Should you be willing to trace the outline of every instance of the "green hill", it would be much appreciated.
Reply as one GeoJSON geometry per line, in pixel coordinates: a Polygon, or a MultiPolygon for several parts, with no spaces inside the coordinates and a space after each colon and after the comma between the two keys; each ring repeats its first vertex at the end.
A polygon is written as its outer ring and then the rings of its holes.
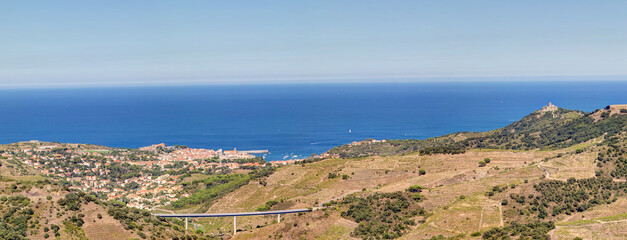
{"type": "Polygon", "coordinates": [[[337,155],[343,158],[352,158],[372,156],[387,156],[420,152],[424,154],[443,153],[462,153],[467,149],[479,148],[486,149],[504,149],[521,150],[544,149],[556,149],[568,147],[605,135],[610,137],[627,129],[627,114],[622,113],[616,114],[611,114],[610,110],[605,109],[587,113],[575,110],[569,110],[560,108],[555,111],[548,112],[536,111],[503,128],[483,133],[461,132],[423,140],[410,139],[402,140],[388,140],[384,142],[376,142],[364,141],[359,144],[350,144],[339,146],[328,151],[329,154],[337,155]]]}
{"type": "Polygon", "coordinates": [[[488,133],[483,136],[472,137],[457,144],[466,148],[484,148],[507,149],[523,150],[540,149],[555,149],[569,147],[601,136],[605,134],[607,138],[627,130],[627,115],[621,114],[609,115],[609,111],[605,110],[600,110],[590,113],[584,113],[579,111],[562,109],[558,109],[557,111],[544,113],[537,111],[524,117],[520,120],[513,123],[503,128],[488,133]]]}

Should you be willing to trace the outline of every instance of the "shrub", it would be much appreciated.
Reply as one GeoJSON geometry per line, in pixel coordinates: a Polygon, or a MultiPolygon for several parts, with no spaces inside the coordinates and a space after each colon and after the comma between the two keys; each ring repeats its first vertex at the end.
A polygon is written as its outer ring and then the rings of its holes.
{"type": "Polygon", "coordinates": [[[269,200],[271,201],[267,201],[264,206],[260,207],[255,210],[259,211],[266,211],[270,210],[272,206],[276,205],[280,202],[273,200],[269,200]]]}
{"type": "Polygon", "coordinates": [[[423,187],[419,185],[412,185],[414,186],[410,186],[406,191],[414,193],[418,193],[421,192],[424,187],[423,187]]]}
{"type": "Polygon", "coordinates": [[[419,150],[420,155],[445,154],[458,154],[465,153],[466,150],[464,148],[456,146],[439,146],[437,147],[429,147],[419,150]]]}
{"type": "Polygon", "coordinates": [[[51,228],[54,232],[58,232],[60,228],[58,225],[53,224],[52,223],[51,228]]]}
{"type": "Polygon", "coordinates": [[[479,161],[478,166],[481,167],[482,167],[486,166],[486,162],[482,160],[483,161],[479,161]]]}
{"type": "Polygon", "coordinates": [[[348,196],[341,201],[340,207],[347,210],[341,212],[342,216],[352,219],[359,224],[354,230],[351,235],[355,237],[362,237],[365,239],[389,239],[398,238],[411,229],[409,226],[413,226],[417,224],[412,218],[418,215],[426,215],[425,209],[418,205],[418,201],[412,201],[412,195],[420,195],[419,193],[399,192],[391,193],[377,193],[364,197],[360,197],[353,195],[348,196]]]}
{"type": "Polygon", "coordinates": [[[514,222],[512,224],[504,227],[498,228],[493,228],[483,233],[482,238],[485,239],[511,239],[515,236],[520,236],[520,239],[551,239],[547,234],[549,231],[555,228],[554,222],[535,222],[524,224],[525,225],[514,222]]]}
{"type": "Polygon", "coordinates": [[[81,200],[81,196],[78,194],[73,192],[71,193],[66,194],[65,198],[60,199],[56,202],[61,206],[64,206],[66,210],[75,211],[76,211],[80,210],[81,200]]]}
{"type": "MultiPolygon", "coordinates": [[[[537,214],[537,218],[546,218],[550,213],[553,218],[562,214],[570,215],[576,212],[582,212],[598,205],[609,204],[618,196],[624,195],[627,191],[627,184],[613,181],[613,179],[608,177],[593,177],[595,178],[579,179],[571,178],[566,181],[550,180],[546,180],[534,185],[533,188],[538,194],[531,194],[523,195],[515,193],[509,194],[509,198],[513,201],[512,203],[516,208],[518,213],[530,215],[531,214],[537,214]]],[[[490,193],[500,192],[503,188],[495,186],[490,193]]]]}
{"type": "Polygon", "coordinates": [[[421,201],[425,198],[424,197],[422,194],[418,193],[413,193],[412,195],[411,193],[411,198],[416,201],[421,201]]]}
{"type": "Polygon", "coordinates": [[[610,116],[610,112],[604,112],[601,114],[601,118],[606,118],[610,116]]]}
{"type": "Polygon", "coordinates": [[[253,171],[249,174],[236,174],[218,175],[212,176],[202,180],[196,180],[190,183],[185,188],[188,190],[200,189],[192,193],[192,195],[188,197],[183,197],[172,203],[172,207],[179,209],[188,206],[208,203],[226,194],[231,192],[248,183],[250,179],[260,176],[262,176],[266,173],[262,173],[253,171]]]}
{"type": "Polygon", "coordinates": [[[426,174],[426,170],[422,169],[419,169],[419,175],[425,175],[426,174]]]}

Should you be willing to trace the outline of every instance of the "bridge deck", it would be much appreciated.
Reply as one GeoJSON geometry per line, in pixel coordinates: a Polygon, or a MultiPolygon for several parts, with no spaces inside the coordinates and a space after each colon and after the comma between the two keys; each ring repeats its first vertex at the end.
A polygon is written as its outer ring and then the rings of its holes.
{"type": "Polygon", "coordinates": [[[311,209],[293,209],[291,210],[280,210],[272,211],[254,212],[250,212],[228,213],[207,213],[203,214],[199,213],[185,214],[152,214],[160,217],[224,217],[241,216],[264,215],[286,214],[288,213],[311,212],[311,209]]]}

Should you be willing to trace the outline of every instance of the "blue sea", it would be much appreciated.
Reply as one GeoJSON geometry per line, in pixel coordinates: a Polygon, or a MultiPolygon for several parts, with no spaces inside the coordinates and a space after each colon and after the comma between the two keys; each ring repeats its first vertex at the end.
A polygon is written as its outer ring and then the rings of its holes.
{"type": "Polygon", "coordinates": [[[487,131],[505,126],[551,102],[559,107],[591,111],[612,104],[627,103],[627,82],[485,82],[321,84],[187,86],[43,89],[0,89],[0,144],[31,140],[100,144],[115,147],[135,148],[163,142],[169,145],[184,145],[197,148],[255,150],[267,149],[271,152],[264,157],[269,160],[302,158],[314,153],[321,153],[335,146],[369,138],[380,139],[422,139],[460,131],[487,131]]]}

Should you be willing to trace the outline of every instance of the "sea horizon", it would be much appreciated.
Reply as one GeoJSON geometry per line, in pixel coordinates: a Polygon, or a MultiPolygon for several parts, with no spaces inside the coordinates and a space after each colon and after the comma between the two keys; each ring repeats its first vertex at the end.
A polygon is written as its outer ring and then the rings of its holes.
{"type": "Polygon", "coordinates": [[[623,95],[627,82],[613,81],[487,82],[448,82],[344,83],[170,86],[14,89],[0,89],[0,110],[5,114],[0,120],[0,144],[34,140],[93,144],[125,148],[135,148],[160,143],[171,145],[184,145],[195,148],[255,150],[268,149],[271,153],[264,156],[268,161],[305,158],[314,153],[318,154],[336,146],[366,139],[423,139],[463,131],[487,131],[503,127],[551,102],[559,107],[589,112],[609,105],[627,102],[623,95]]]}

